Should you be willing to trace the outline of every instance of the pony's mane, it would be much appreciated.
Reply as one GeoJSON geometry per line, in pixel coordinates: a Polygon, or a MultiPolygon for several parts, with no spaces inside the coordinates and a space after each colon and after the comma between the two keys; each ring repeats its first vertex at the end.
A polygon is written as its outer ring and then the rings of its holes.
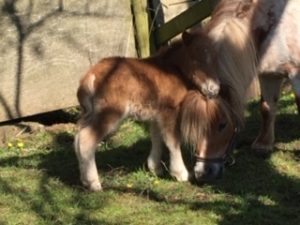
{"type": "Polygon", "coordinates": [[[249,21],[239,17],[239,10],[240,4],[244,1],[238,0],[222,0],[212,15],[211,21],[207,25],[206,29],[207,33],[213,40],[218,56],[218,76],[223,87],[225,87],[227,95],[226,98],[231,106],[234,110],[237,117],[236,121],[243,122],[245,104],[249,95],[253,95],[257,82],[256,73],[257,75],[256,66],[257,63],[255,47],[251,35],[251,31],[249,21]]]}

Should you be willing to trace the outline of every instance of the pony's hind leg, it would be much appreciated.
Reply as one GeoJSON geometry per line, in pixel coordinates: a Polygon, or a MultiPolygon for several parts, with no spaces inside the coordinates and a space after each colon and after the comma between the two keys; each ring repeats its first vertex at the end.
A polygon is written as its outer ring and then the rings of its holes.
{"type": "Polygon", "coordinates": [[[274,133],[274,129],[276,114],[277,104],[280,92],[281,85],[283,80],[283,78],[272,74],[260,75],[261,98],[260,107],[262,118],[261,126],[259,134],[254,142],[253,141],[252,147],[258,154],[262,155],[266,155],[270,153],[273,149],[274,141],[275,137],[274,133]]]}
{"type": "Polygon", "coordinates": [[[99,113],[91,122],[85,123],[81,123],[84,125],[80,125],[79,130],[75,138],[75,150],[79,163],[80,174],[81,180],[84,186],[86,186],[89,190],[96,191],[102,190],[102,187],[99,178],[95,158],[95,153],[98,143],[107,135],[117,128],[118,123],[122,118],[122,114],[116,112],[108,111],[99,113]]]}
{"type": "Polygon", "coordinates": [[[80,176],[82,182],[84,186],[93,191],[97,191],[102,190],[98,175],[96,163],[95,158],[95,153],[99,139],[96,130],[94,130],[93,126],[89,125],[78,129],[79,130],[75,137],[75,150],[79,164],[80,176]]]}
{"type": "Polygon", "coordinates": [[[163,174],[163,171],[161,163],[162,149],[162,139],[161,135],[160,130],[156,122],[152,122],[151,125],[150,131],[151,137],[152,147],[149,155],[147,161],[147,165],[149,170],[155,174],[159,176],[163,174]]]}

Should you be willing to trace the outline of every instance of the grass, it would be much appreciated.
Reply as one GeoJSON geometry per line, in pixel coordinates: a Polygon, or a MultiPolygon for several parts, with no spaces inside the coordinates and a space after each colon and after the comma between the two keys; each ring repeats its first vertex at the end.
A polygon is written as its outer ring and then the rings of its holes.
{"type": "MultiPolygon", "coordinates": [[[[300,135],[299,120],[293,100],[293,96],[286,94],[281,98],[276,128],[277,134],[276,149],[269,159],[262,159],[255,156],[250,149],[251,143],[254,139],[259,126],[258,102],[250,102],[247,117],[246,129],[240,135],[237,148],[234,153],[236,158],[236,164],[227,169],[223,179],[212,184],[199,186],[189,183],[179,183],[170,178],[167,173],[163,178],[156,177],[147,172],[145,168],[145,163],[150,147],[147,125],[127,121],[122,125],[120,130],[102,144],[97,153],[97,161],[103,185],[105,191],[100,193],[88,193],[80,184],[76,158],[72,146],[74,130],[43,131],[34,133],[29,136],[16,138],[12,137],[7,147],[0,149],[0,224],[8,225],[23,224],[52,224],[103,224],[112,225],[121,224],[144,225],[165,224],[246,225],[271,225],[300,224],[300,135]]],[[[189,152],[185,150],[185,159],[187,164],[191,164],[191,158],[189,152]]],[[[164,157],[167,165],[168,156],[164,157]]]]}

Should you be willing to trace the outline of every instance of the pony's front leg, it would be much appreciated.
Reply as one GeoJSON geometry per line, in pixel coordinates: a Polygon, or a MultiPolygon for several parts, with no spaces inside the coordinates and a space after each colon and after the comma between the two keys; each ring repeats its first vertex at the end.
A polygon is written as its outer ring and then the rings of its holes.
{"type": "Polygon", "coordinates": [[[162,139],[161,135],[160,130],[156,122],[152,122],[151,125],[150,131],[151,137],[152,147],[149,155],[147,161],[147,165],[149,170],[155,174],[159,176],[163,174],[163,171],[161,163],[162,149],[162,139]]]}
{"type": "Polygon", "coordinates": [[[91,126],[87,126],[80,129],[75,138],[75,150],[79,164],[80,173],[80,177],[83,184],[85,186],[90,190],[94,191],[98,191],[102,190],[102,187],[99,178],[96,165],[95,157],[95,153],[98,141],[97,133],[91,126]]]}
{"type": "Polygon", "coordinates": [[[189,179],[189,174],[188,170],[187,170],[183,160],[181,151],[179,138],[177,138],[177,136],[173,130],[173,132],[167,131],[163,131],[163,138],[166,145],[169,150],[170,154],[170,165],[169,167],[171,176],[175,177],[177,181],[188,181],[189,179]]]}
{"type": "Polygon", "coordinates": [[[281,85],[283,80],[281,77],[269,74],[260,76],[261,98],[260,106],[262,118],[261,128],[259,134],[256,139],[252,145],[252,149],[254,149],[258,154],[265,155],[269,153],[273,150],[274,140],[275,140],[274,129],[276,114],[277,104],[280,92],[281,85]]]}

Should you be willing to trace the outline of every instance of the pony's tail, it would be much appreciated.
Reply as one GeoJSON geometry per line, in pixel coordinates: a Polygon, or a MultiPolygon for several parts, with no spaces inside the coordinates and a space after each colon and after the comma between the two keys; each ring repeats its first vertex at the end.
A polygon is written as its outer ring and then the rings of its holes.
{"type": "Polygon", "coordinates": [[[179,127],[182,141],[192,146],[192,147],[196,147],[197,143],[206,135],[210,132],[211,125],[216,121],[218,115],[217,111],[219,109],[216,103],[217,100],[211,99],[205,99],[201,93],[197,91],[189,91],[185,97],[181,105],[180,115],[179,120],[179,127]]]}
{"type": "Polygon", "coordinates": [[[81,117],[79,121],[79,125],[83,127],[92,119],[92,117],[94,110],[94,91],[95,91],[94,87],[95,75],[92,73],[87,73],[83,78],[80,83],[80,85],[77,92],[77,96],[81,109],[81,117]]]}

